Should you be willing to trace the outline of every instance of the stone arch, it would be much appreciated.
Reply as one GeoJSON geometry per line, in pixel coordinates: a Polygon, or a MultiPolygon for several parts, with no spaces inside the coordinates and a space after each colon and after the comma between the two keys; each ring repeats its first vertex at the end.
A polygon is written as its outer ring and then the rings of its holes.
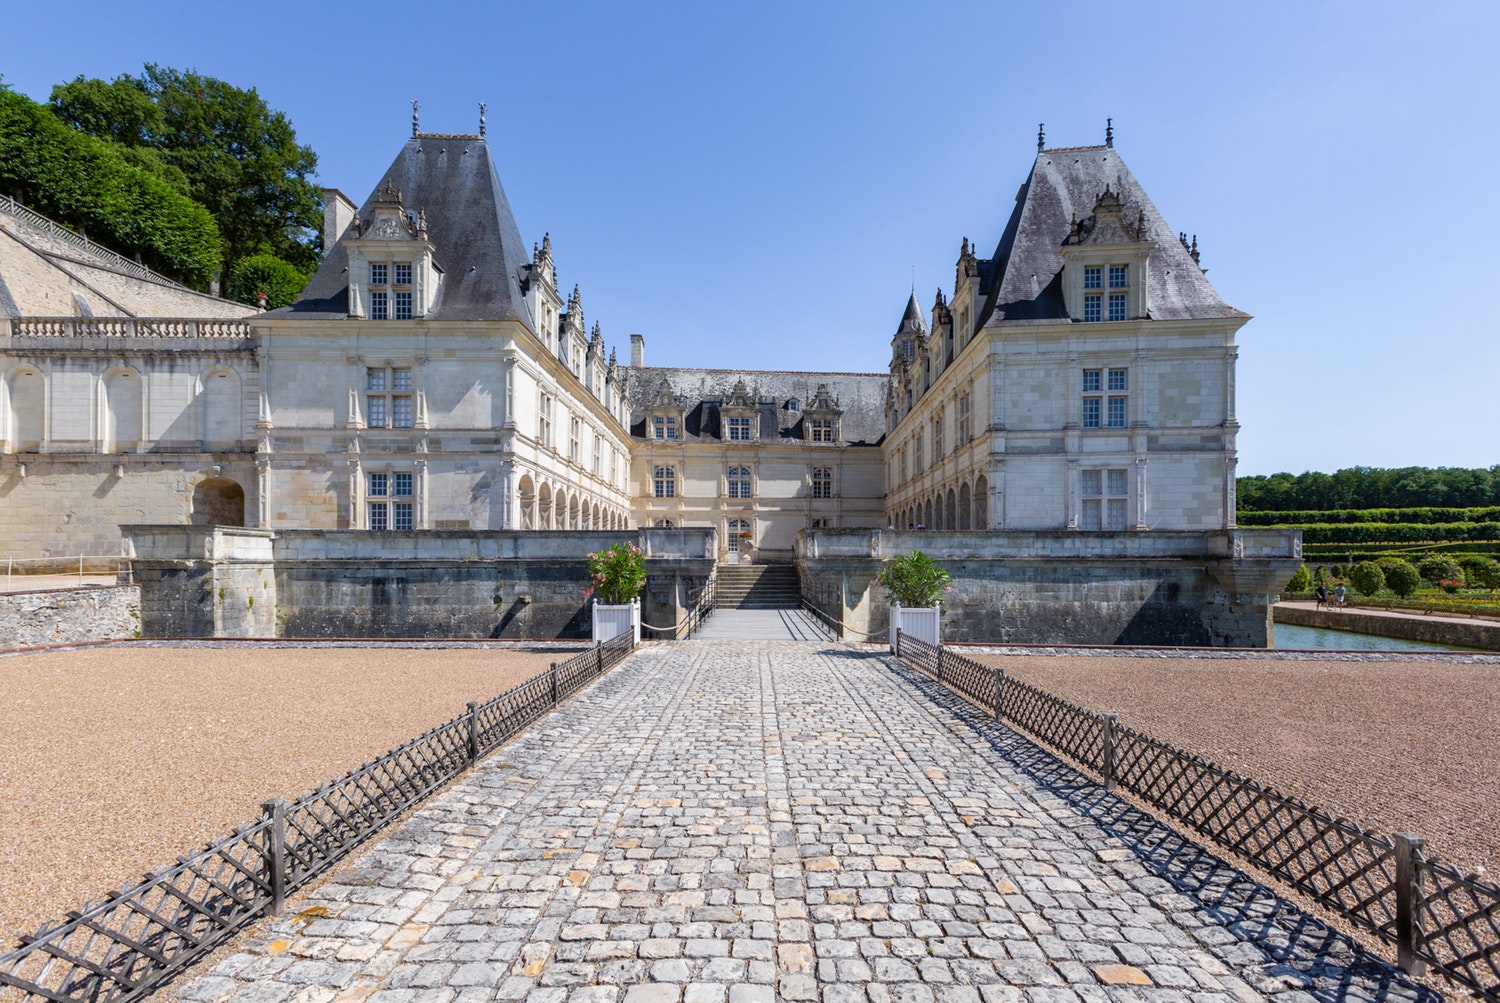
{"type": "Polygon", "coordinates": [[[974,494],[973,527],[977,530],[989,530],[989,515],[988,486],[987,479],[983,474],[976,479],[974,494]]]}
{"type": "Polygon", "coordinates": [[[37,369],[27,367],[19,369],[11,373],[7,380],[8,401],[6,437],[10,452],[35,452],[40,450],[43,436],[46,388],[45,379],[37,369]]]}
{"type": "Polygon", "coordinates": [[[538,489],[538,504],[536,528],[543,530],[552,529],[553,500],[550,485],[544,482],[538,489]]]}
{"type": "Polygon", "coordinates": [[[961,531],[971,530],[972,524],[972,498],[970,486],[966,481],[960,487],[958,494],[958,524],[956,528],[961,531]]]}
{"type": "Polygon", "coordinates": [[[218,367],[204,374],[201,380],[202,443],[206,449],[229,449],[237,446],[242,438],[241,388],[238,374],[226,367],[218,367]]]}
{"type": "Polygon", "coordinates": [[[553,524],[551,528],[562,530],[568,529],[569,496],[566,489],[560,487],[555,490],[553,512],[553,524]]]}
{"type": "Polygon", "coordinates": [[[519,512],[517,523],[520,529],[525,530],[537,529],[536,496],[536,489],[533,481],[529,474],[523,474],[517,484],[519,512]]]}
{"type": "Polygon", "coordinates": [[[569,529],[578,531],[581,527],[581,507],[580,500],[577,494],[573,494],[570,499],[569,518],[569,529]]]}
{"type": "Polygon", "coordinates": [[[950,488],[947,494],[944,528],[950,531],[957,529],[957,504],[958,498],[957,493],[954,489],[950,488]]]}
{"type": "Polygon", "coordinates": [[[135,450],[143,436],[143,379],[140,373],[131,366],[111,368],[104,376],[105,406],[103,437],[103,453],[123,453],[135,450]]]}
{"type": "Polygon", "coordinates": [[[933,508],[931,498],[923,505],[923,517],[918,520],[920,525],[927,527],[932,527],[932,522],[933,508]]]}
{"type": "Polygon", "coordinates": [[[244,526],[245,495],[241,485],[229,478],[211,477],[200,482],[195,486],[192,498],[191,524],[198,526],[218,525],[223,526],[244,526]]]}

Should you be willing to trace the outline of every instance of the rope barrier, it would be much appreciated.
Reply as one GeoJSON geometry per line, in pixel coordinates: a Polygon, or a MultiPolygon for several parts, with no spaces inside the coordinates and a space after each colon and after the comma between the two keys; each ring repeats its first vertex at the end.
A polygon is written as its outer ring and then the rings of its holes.
{"type": "Polygon", "coordinates": [[[819,617],[827,626],[830,622],[838,625],[841,629],[862,635],[866,639],[872,638],[885,639],[887,635],[883,632],[870,632],[845,624],[841,619],[834,617],[820,609],[804,596],[799,598],[800,603],[819,617]]]}

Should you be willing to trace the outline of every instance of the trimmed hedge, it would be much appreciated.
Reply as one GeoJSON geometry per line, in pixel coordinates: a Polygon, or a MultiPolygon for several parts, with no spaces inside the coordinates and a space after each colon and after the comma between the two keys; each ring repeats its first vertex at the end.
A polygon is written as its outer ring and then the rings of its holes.
{"type": "Polygon", "coordinates": [[[85,228],[89,237],[129,258],[139,254],[147,266],[197,288],[205,288],[220,267],[220,233],[207,209],[173,189],[169,184],[129,163],[113,145],[67,127],[46,108],[15,92],[0,90],[0,193],[14,194],[30,207],[69,226],[85,228]]]}
{"type": "Polygon", "coordinates": [[[1331,510],[1237,511],[1237,522],[1243,526],[1268,526],[1355,523],[1398,523],[1447,524],[1465,522],[1500,522],[1500,507],[1466,508],[1421,507],[1417,508],[1390,508],[1331,510]]]}
{"type": "Polygon", "coordinates": [[[1431,543],[1465,541],[1500,541],[1500,522],[1435,524],[1401,523],[1302,524],[1271,527],[1302,530],[1304,544],[1313,543],[1431,543]]]}

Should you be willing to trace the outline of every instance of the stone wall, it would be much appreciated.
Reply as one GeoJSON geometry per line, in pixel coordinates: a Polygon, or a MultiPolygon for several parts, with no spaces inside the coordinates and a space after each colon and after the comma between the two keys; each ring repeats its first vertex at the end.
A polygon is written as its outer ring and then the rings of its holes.
{"type": "Polygon", "coordinates": [[[1273,615],[1276,623],[1355,632],[1460,647],[1500,651],[1500,623],[1480,621],[1463,622],[1422,618],[1418,616],[1386,615],[1352,609],[1336,610],[1320,610],[1281,605],[1275,605],[1273,615]]]}
{"type": "Polygon", "coordinates": [[[1137,533],[1113,534],[992,532],[918,533],[815,531],[799,538],[798,560],[804,591],[820,608],[867,635],[883,635],[889,621],[885,591],[873,580],[888,560],[917,549],[929,555],[953,575],[953,589],[942,598],[944,640],[1071,644],[1132,644],[1267,647],[1271,639],[1270,608],[1277,588],[1296,569],[1300,537],[1281,531],[1228,531],[1217,533],[1137,533]]]}
{"type": "Polygon", "coordinates": [[[0,638],[9,639],[0,643],[6,648],[132,638],[140,635],[140,588],[131,585],[60,589],[0,594],[0,638]]]}
{"type": "Polygon", "coordinates": [[[712,571],[712,531],[482,532],[441,531],[393,534],[363,531],[267,530],[127,526],[133,570],[142,587],[142,629],[144,636],[365,637],[577,638],[591,635],[590,603],[582,591],[588,585],[587,554],[622,540],[637,542],[647,554],[648,583],[642,615],[655,624],[673,624],[699,593],[712,571]]]}

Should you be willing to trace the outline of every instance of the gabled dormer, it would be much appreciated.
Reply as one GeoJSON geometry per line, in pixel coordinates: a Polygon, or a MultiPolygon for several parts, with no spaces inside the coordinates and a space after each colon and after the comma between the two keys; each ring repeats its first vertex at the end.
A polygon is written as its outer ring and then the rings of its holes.
{"type": "MultiPolygon", "coordinates": [[[[972,335],[973,325],[981,298],[981,265],[988,263],[979,260],[966,236],[962,242],[960,254],[955,266],[955,285],[951,305],[948,309],[948,325],[941,338],[941,362],[944,367],[963,349],[972,335]]],[[[938,334],[934,325],[934,335],[938,334]]]]}
{"type": "Polygon", "coordinates": [[[425,317],[436,302],[442,270],[433,259],[433,246],[428,239],[425,209],[413,215],[404,206],[401,192],[388,180],[372,201],[368,218],[361,219],[357,212],[342,242],[348,254],[349,282],[349,317],[373,320],[410,320],[425,317]]]}
{"type": "Polygon", "coordinates": [[[566,311],[562,314],[557,347],[558,358],[577,376],[581,379],[583,375],[583,367],[587,344],[586,330],[579,288],[576,284],[568,300],[566,311]]]}
{"type": "Polygon", "coordinates": [[[1101,322],[1135,320],[1150,317],[1149,258],[1156,245],[1149,239],[1143,209],[1132,214],[1108,184],[1097,198],[1092,213],[1082,220],[1074,218],[1061,248],[1063,261],[1062,284],[1064,301],[1069,317],[1076,322],[1101,322]]]}
{"type": "Polygon", "coordinates": [[[545,233],[540,247],[534,244],[532,262],[525,267],[522,289],[537,327],[537,335],[549,351],[556,352],[562,305],[562,301],[557,289],[555,265],[549,233],[545,233]]]}
{"type": "Polygon", "coordinates": [[[720,436],[723,441],[746,443],[754,442],[758,439],[757,401],[749,392],[747,385],[742,380],[737,380],[728,398],[721,402],[719,409],[720,436]]]}
{"type": "Polygon", "coordinates": [[[605,345],[600,326],[596,321],[589,341],[584,363],[584,383],[596,398],[603,399],[603,392],[605,361],[605,345]]]}
{"type": "Polygon", "coordinates": [[[685,436],[685,403],[673,390],[668,380],[663,377],[653,402],[645,408],[645,437],[662,442],[680,442],[685,436]]]}
{"type": "Polygon", "coordinates": [[[842,442],[841,423],[843,412],[839,405],[838,399],[831,394],[826,384],[819,384],[813,397],[804,410],[804,437],[809,442],[817,444],[832,445],[842,442]]]}

